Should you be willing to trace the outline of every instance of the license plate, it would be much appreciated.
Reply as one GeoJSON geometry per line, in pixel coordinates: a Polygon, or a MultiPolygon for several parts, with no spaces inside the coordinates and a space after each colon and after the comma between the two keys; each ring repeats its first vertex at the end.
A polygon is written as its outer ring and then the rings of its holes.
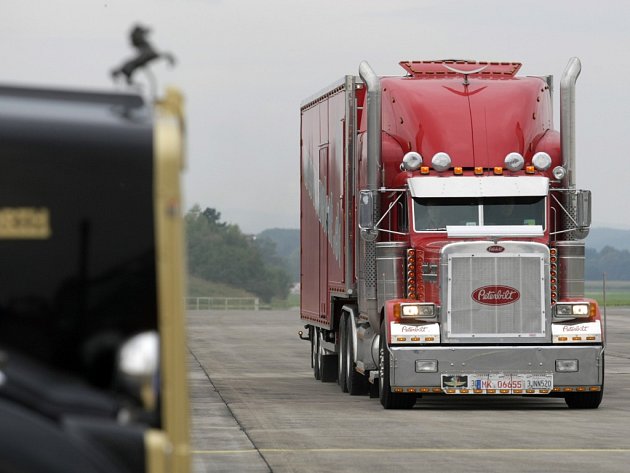
{"type": "Polygon", "coordinates": [[[532,374],[528,373],[472,373],[468,374],[459,374],[455,375],[447,374],[442,374],[442,390],[448,394],[548,394],[553,388],[553,373],[532,374]]]}

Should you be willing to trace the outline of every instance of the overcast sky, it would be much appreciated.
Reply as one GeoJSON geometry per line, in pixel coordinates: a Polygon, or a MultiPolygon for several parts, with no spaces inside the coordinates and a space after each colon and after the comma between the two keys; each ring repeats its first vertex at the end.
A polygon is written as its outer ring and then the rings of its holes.
{"type": "Polygon", "coordinates": [[[195,203],[221,211],[223,219],[253,233],[272,227],[299,228],[299,108],[301,101],[346,74],[357,74],[359,61],[366,59],[379,75],[400,74],[399,61],[446,58],[521,61],[521,75],[554,75],[556,91],[554,103],[557,112],[559,80],[570,57],[579,56],[583,69],[577,83],[577,186],[593,191],[593,225],[630,229],[629,205],[630,65],[628,50],[630,43],[630,2],[619,0],[582,1],[430,0],[173,0],[0,0],[0,79],[1,83],[113,89],[109,71],[132,55],[127,36],[132,25],[139,23],[152,27],[151,39],[157,48],[172,52],[179,60],[174,70],[160,63],[151,68],[161,86],[174,83],[185,93],[188,124],[188,163],[184,178],[186,208],[195,203]]]}

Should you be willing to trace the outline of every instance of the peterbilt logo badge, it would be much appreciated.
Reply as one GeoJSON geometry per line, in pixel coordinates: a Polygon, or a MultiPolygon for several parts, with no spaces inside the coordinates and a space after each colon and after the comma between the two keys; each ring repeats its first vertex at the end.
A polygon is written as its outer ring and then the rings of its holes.
{"type": "Polygon", "coordinates": [[[472,299],[481,304],[488,305],[505,305],[514,303],[520,299],[520,292],[513,287],[500,285],[491,285],[489,286],[484,286],[477,289],[471,294],[472,299]]]}
{"type": "Polygon", "coordinates": [[[505,248],[499,245],[492,245],[487,248],[487,251],[493,253],[500,253],[504,251],[505,249],[505,248]]]}

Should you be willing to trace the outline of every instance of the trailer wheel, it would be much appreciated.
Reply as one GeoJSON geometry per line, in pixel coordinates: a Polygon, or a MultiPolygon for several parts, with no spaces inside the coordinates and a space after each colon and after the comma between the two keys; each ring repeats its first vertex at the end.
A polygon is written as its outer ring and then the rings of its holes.
{"type": "Polygon", "coordinates": [[[339,325],[339,339],[338,374],[337,381],[341,388],[342,392],[348,392],[347,383],[347,359],[346,355],[347,335],[347,324],[348,318],[346,314],[342,313],[339,325]]]}
{"type": "Polygon", "coordinates": [[[311,365],[313,369],[314,377],[317,381],[321,379],[319,350],[320,352],[319,337],[319,329],[313,326],[310,332],[311,338],[311,365]]]}
{"type": "Polygon", "coordinates": [[[351,320],[348,316],[347,320],[346,331],[347,340],[346,343],[346,350],[344,355],[346,359],[347,373],[347,392],[351,395],[362,395],[367,393],[368,389],[368,385],[367,378],[362,374],[356,371],[355,367],[354,350],[354,339],[352,335],[352,331],[350,327],[351,320]]]}
{"type": "Polygon", "coordinates": [[[416,399],[416,394],[398,393],[391,392],[390,377],[390,358],[387,346],[385,328],[385,323],[383,322],[381,328],[379,347],[379,393],[380,401],[385,409],[410,409],[415,405],[416,399]]]}
{"type": "Polygon", "coordinates": [[[317,367],[316,379],[319,379],[323,382],[334,382],[337,378],[337,355],[333,354],[326,354],[322,345],[322,339],[324,335],[322,329],[317,329],[317,346],[315,363],[317,367]]]}

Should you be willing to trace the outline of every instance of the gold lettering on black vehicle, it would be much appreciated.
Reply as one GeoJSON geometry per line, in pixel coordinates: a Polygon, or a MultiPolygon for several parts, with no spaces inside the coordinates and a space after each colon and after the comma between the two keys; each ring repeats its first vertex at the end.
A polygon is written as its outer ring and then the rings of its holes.
{"type": "Polygon", "coordinates": [[[21,207],[4,207],[0,209],[0,239],[50,239],[51,233],[49,212],[48,208],[21,207]]]}

